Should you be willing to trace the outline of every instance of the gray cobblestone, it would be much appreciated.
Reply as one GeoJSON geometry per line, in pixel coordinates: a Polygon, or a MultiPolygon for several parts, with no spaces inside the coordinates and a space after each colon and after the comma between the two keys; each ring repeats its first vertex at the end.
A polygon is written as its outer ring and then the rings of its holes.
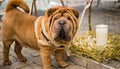
{"type": "Polygon", "coordinates": [[[15,62],[13,63],[12,63],[11,67],[12,65],[14,69],[26,67],[28,65],[22,62],[15,62]]]}
{"type": "Polygon", "coordinates": [[[25,52],[30,54],[34,57],[39,56],[40,55],[39,51],[28,49],[30,48],[25,48],[23,49],[24,51],[25,52]]]}
{"type": "Polygon", "coordinates": [[[42,66],[34,66],[33,69],[43,69],[42,66]]]}
{"type": "Polygon", "coordinates": [[[24,57],[26,57],[29,61],[29,59],[34,58],[31,54],[22,52],[24,57]]]}
{"type": "Polygon", "coordinates": [[[31,66],[27,66],[20,69],[34,69],[30,67],[31,66]]]}
{"type": "Polygon", "coordinates": [[[70,66],[64,69],[86,69],[86,68],[76,65],[68,65],[70,66]]]}
{"type": "Polygon", "coordinates": [[[72,58],[69,58],[69,61],[73,62],[74,64],[84,66],[82,67],[87,67],[87,62],[89,61],[85,58],[82,58],[82,57],[79,59],[76,57],[72,58]]]}
{"type": "Polygon", "coordinates": [[[31,60],[35,63],[39,65],[42,65],[42,62],[39,56],[37,57],[31,58],[31,60]]]}
{"type": "Polygon", "coordinates": [[[35,64],[31,64],[33,65],[28,65],[33,69],[42,69],[42,66],[35,64]]]}
{"type": "Polygon", "coordinates": [[[0,69],[12,69],[12,65],[10,68],[10,66],[6,66],[0,65],[0,69]]]}
{"type": "Polygon", "coordinates": [[[24,62],[28,65],[34,64],[34,62],[30,60],[27,60],[27,62],[24,62]]]}

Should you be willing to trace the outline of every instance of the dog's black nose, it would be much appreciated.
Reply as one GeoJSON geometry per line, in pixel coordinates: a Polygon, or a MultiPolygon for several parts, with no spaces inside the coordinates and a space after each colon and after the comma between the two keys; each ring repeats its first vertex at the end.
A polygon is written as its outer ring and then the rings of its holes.
{"type": "Polygon", "coordinates": [[[66,23],[66,21],[62,21],[64,20],[60,21],[59,24],[60,26],[64,26],[66,23]]]}

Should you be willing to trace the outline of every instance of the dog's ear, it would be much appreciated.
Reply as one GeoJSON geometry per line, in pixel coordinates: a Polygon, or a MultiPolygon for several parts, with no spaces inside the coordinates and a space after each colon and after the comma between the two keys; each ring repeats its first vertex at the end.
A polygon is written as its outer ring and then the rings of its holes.
{"type": "Polygon", "coordinates": [[[73,9],[71,9],[73,13],[76,17],[77,18],[79,18],[79,12],[77,10],[73,9]]]}
{"type": "Polygon", "coordinates": [[[56,8],[51,8],[47,10],[46,15],[47,13],[48,17],[54,13],[58,8],[54,7],[56,8]]]}

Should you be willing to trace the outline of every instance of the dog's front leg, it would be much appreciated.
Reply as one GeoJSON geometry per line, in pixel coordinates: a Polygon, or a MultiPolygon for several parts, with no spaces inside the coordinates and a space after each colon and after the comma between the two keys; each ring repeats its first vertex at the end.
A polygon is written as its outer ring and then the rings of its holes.
{"type": "Polygon", "coordinates": [[[40,49],[40,53],[43,64],[43,68],[46,69],[52,69],[51,64],[51,57],[50,59],[51,50],[47,49],[40,49]]]}
{"type": "Polygon", "coordinates": [[[60,50],[56,50],[55,53],[55,57],[60,67],[64,67],[63,68],[68,66],[68,63],[65,62],[65,58],[63,57],[65,57],[65,53],[64,49],[58,49],[60,50]]]}

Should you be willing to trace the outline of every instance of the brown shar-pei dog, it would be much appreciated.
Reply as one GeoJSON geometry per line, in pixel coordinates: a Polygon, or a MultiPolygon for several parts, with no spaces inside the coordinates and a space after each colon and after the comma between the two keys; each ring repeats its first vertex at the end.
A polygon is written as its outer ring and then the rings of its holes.
{"type": "Polygon", "coordinates": [[[10,47],[13,42],[15,42],[15,46],[14,48],[15,52],[20,60],[20,61],[25,62],[26,60],[26,58],[22,55],[21,51],[23,47],[23,46],[27,47],[40,51],[41,58],[43,63],[43,68],[46,69],[52,69],[51,65],[51,61],[50,57],[51,53],[54,53],[56,60],[58,63],[60,67],[65,67],[69,65],[63,59],[65,51],[65,48],[69,48],[70,45],[78,29],[78,22],[79,12],[78,12],[72,8],[68,7],[64,7],[60,6],[51,8],[46,11],[44,16],[37,17],[29,15],[29,9],[27,5],[21,0],[10,0],[6,8],[6,13],[3,19],[2,26],[2,38],[4,46],[3,55],[4,55],[4,59],[3,64],[6,65],[10,65],[11,63],[11,61],[9,59],[9,53],[10,47]],[[19,10],[17,7],[19,7],[23,9],[24,11],[19,10]]]}

